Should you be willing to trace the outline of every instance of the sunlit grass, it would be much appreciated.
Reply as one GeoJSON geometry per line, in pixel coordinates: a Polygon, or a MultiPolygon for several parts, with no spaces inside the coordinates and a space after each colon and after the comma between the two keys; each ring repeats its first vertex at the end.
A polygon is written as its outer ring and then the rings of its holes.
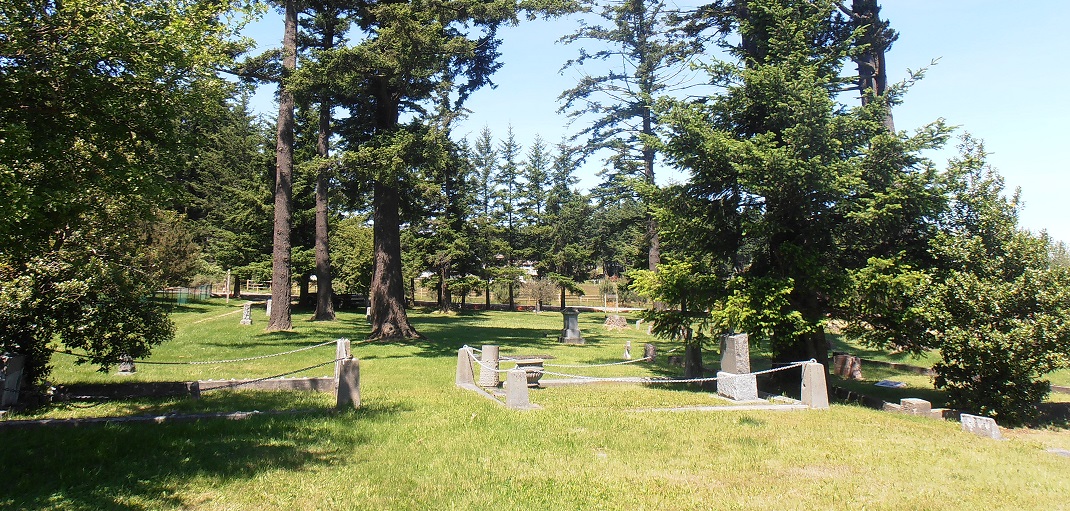
{"type": "MultiPolygon", "coordinates": [[[[0,509],[489,509],[836,509],[1063,509],[1070,490],[1070,460],[1044,451],[1067,444],[1066,431],[1008,432],[1009,441],[998,442],[963,433],[958,424],[836,405],[829,411],[650,412],[648,408],[726,404],[705,388],[610,384],[533,389],[530,396],[541,410],[513,411],[453,385],[458,347],[499,344],[503,354],[544,354],[561,364],[621,361],[624,343],[631,341],[633,356],[641,356],[644,341],[658,344],[658,362],[582,370],[584,374],[664,376],[683,372],[663,355],[676,345],[651,338],[643,330],[606,331],[600,313],[579,316],[588,345],[566,347],[555,342],[562,325],[559,313],[470,313],[445,315],[412,310],[411,318],[427,339],[410,342],[354,343],[354,354],[361,359],[362,409],[335,413],[332,394],[253,392],[208,392],[200,399],[146,399],[118,402],[62,404],[20,418],[193,413],[244,410],[300,410],[290,415],[258,416],[242,421],[211,419],[188,423],[136,424],[0,431],[0,466],[11,467],[0,495],[0,509]]],[[[336,323],[309,323],[307,313],[295,314],[294,333],[265,334],[262,308],[252,328],[238,325],[240,314],[224,316],[239,304],[195,306],[175,313],[179,337],[155,351],[151,360],[199,360],[275,353],[344,336],[358,342],[368,331],[362,314],[342,313],[336,323]]],[[[139,365],[136,376],[117,376],[70,365],[69,357],[55,356],[57,382],[197,379],[207,377],[250,377],[273,374],[334,358],[333,346],[290,355],[216,367],[139,365]]],[[[707,354],[706,364],[716,370],[716,354],[707,354]]],[[[900,377],[871,371],[866,378],[900,377]]]]}

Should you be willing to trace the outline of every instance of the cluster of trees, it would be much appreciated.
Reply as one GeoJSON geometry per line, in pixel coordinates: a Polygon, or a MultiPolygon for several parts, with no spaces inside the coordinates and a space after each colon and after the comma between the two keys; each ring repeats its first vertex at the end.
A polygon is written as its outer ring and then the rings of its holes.
{"type": "Polygon", "coordinates": [[[242,2],[34,0],[0,5],[0,129],[0,281],[0,350],[30,354],[29,376],[36,381],[46,375],[49,342],[84,350],[88,361],[105,368],[127,355],[139,357],[173,334],[166,314],[147,297],[158,287],[233,268],[241,278],[271,279],[275,302],[268,330],[290,329],[289,295],[294,274],[306,300],[310,278],[317,277],[316,320],[332,320],[332,290],[369,294],[374,338],[418,337],[405,315],[406,288],[419,273],[432,272],[442,309],[451,305],[451,296],[501,286],[511,302],[526,263],[535,266],[541,283],[527,288],[539,301],[574,288],[594,272],[631,277],[630,290],[650,298],[656,333],[685,342],[687,373],[700,373],[702,345],[726,332],[745,331],[770,347],[776,364],[829,357],[824,328],[830,320],[844,321],[847,333],[877,346],[915,351],[940,349],[936,386],[947,389],[953,405],[993,415],[1007,423],[1030,421],[1048,388],[1042,375],[1070,363],[1070,276],[1065,249],[1017,227],[1017,196],[1007,197],[979,142],[965,136],[959,157],[942,169],[921,155],[948,142],[952,130],[939,121],[910,134],[896,131],[891,113],[914,79],[889,85],[883,57],[897,37],[873,0],[715,0],[686,13],[657,0],[588,1],[544,0],[416,0],[376,3],[341,0],[280,0],[273,5],[284,13],[281,50],[248,57],[234,20],[253,14],[242,2]],[[539,137],[524,148],[511,133],[482,132],[473,140],[456,140],[451,129],[470,93],[489,84],[499,62],[497,29],[527,16],[555,16],[580,9],[595,15],[564,42],[581,46],[568,66],[584,77],[561,95],[562,109],[581,124],[576,134],[552,147],[539,137]],[[254,83],[278,87],[279,117],[270,125],[251,115],[242,94],[254,83]],[[586,194],[575,189],[575,171],[584,160],[606,155],[602,183],[586,194]],[[685,172],[686,182],[660,187],[654,183],[658,164],[685,172]]]}

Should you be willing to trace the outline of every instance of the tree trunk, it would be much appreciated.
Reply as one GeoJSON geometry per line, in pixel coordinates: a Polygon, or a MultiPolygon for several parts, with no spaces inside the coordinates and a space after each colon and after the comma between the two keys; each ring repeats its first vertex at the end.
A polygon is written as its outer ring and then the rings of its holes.
{"type": "MultiPolygon", "coordinates": [[[[897,36],[894,31],[889,30],[886,21],[880,19],[880,8],[876,0],[853,0],[851,12],[856,28],[864,28],[865,30],[859,43],[866,45],[867,50],[859,54],[855,59],[858,71],[858,84],[859,90],[862,94],[862,101],[864,105],[869,102],[864,92],[871,89],[877,97],[883,96],[887,89],[886,53],[897,36]]],[[[895,130],[890,107],[885,116],[884,124],[891,133],[895,130]]]]}
{"type": "Polygon", "coordinates": [[[372,328],[370,339],[394,339],[419,337],[418,333],[409,323],[405,309],[405,298],[402,273],[399,209],[399,195],[394,187],[375,181],[373,187],[373,222],[373,241],[375,260],[375,268],[370,287],[371,314],[370,319],[372,328]]]}
{"type": "MultiPolygon", "coordinates": [[[[648,270],[654,272],[657,268],[660,263],[660,241],[657,220],[647,211],[647,238],[650,244],[648,252],[648,270]]],[[[643,147],[644,172],[646,181],[651,185],[655,185],[654,165],[655,157],[655,153],[654,149],[648,146],[643,147]]],[[[643,134],[650,136],[654,136],[653,122],[649,108],[643,115],[643,134]]]]}
{"type": "MultiPolygon", "coordinates": [[[[331,102],[328,93],[323,93],[320,98],[319,113],[319,125],[317,145],[317,152],[322,160],[317,177],[315,195],[316,204],[315,209],[315,258],[317,282],[317,298],[316,309],[313,320],[320,321],[333,321],[336,317],[333,305],[333,277],[330,264],[328,215],[329,211],[328,197],[329,175],[329,166],[326,160],[329,156],[329,141],[331,134],[331,102]]],[[[328,18],[323,36],[322,47],[325,51],[334,47],[334,23],[328,18]]]]}
{"type": "Polygon", "coordinates": [[[485,290],[485,310],[490,310],[491,301],[490,294],[490,280],[488,279],[486,283],[485,290]]]}
{"type": "Polygon", "coordinates": [[[566,307],[566,289],[562,286],[560,294],[560,298],[561,310],[563,311],[566,307]]]}
{"type": "Polygon", "coordinates": [[[514,288],[514,282],[509,282],[508,289],[508,293],[509,311],[515,311],[514,288]]]}
{"type": "MultiPolygon", "coordinates": [[[[291,258],[292,186],[294,130],[294,97],[283,81],[280,85],[276,157],[276,185],[274,211],[272,291],[273,308],[266,331],[292,330],[290,305],[291,293],[291,277],[290,262],[291,258]]],[[[297,12],[293,0],[287,0],[285,4],[285,26],[283,42],[283,72],[286,77],[296,69],[296,40],[297,12]]]]}

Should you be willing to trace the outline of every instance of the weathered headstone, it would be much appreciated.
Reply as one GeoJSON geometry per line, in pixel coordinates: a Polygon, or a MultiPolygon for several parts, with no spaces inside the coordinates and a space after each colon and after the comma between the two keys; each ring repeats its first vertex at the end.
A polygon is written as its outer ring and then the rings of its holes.
{"type": "Polygon", "coordinates": [[[651,363],[654,363],[656,358],[656,348],[654,344],[650,343],[644,343],[644,359],[651,363]]]}
{"type": "Polygon", "coordinates": [[[559,338],[559,342],[567,344],[586,344],[578,327],[578,317],[579,311],[573,307],[568,307],[562,310],[564,324],[562,332],[559,338]]]}
{"type": "Polygon", "coordinates": [[[931,402],[917,398],[904,398],[900,400],[900,411],[906,414],[927,417],[931,417],[931,402]]]}
{"type": "Polygon", "coordinates": [[[758,400],[756,376],[750,374],[749,345],[749,338],[748,334],[725,335],[721,341],[721,369],[717,374],[717,391],[719,395],[738,401],[758,400]]]}
{"type": "Polygon", "coordinates": [[[271,315],[272,305],[272,298],[271,300],[270,298],[266,300],[266,306],[265,308],[266,312],[266,316],[270,316],[271,315]]]}
{"type": "Polygon", "coordinates": [[[499,346],[495,345],[483,345],[482,348],[479,381],[479,385],[484,388],[497,387],[500,382],[499,373],[496,371],[500,368],[499,346]]]}
{"type": "Polygon", "coordinates": [[[340,368],[339,375],[336,385],[336,405],[339,410],[348,407],[355,408],[360,408],[361,404],[361,400],[359,383],[360,377],[359,364],[359,360],[354,358],[350,358],[340,361],[340,368]]]}
{"type": "Polygon", "coordinates": [[[0,407],[7,407],[17,404],[18,399],[21,388],[21,382],[25,360],[25,356],[5,353],[0,357],[0,396],[0,407]]]}
{"type": "Polygon", "coordinates": [[[251,309],[252,303],[248,302],[243,305],[243,314],[242,318],[240,322],[241,325],[252,325],[251,309]]]}
{"type": "Polygon", "coordinates": [[[1000,430],[994,418],[972,415],[964,413],[960,415],[960,420],[963,430],[980,436],[999,440],[1003,438],[1000,430]]]}
{"type": "Polygon", "coordinates": [[[728,335],[722,337],[720,345],[721,357],[721,371],[736,374],[750,373],[749,345],[749,337],[747,333],[742,334],[728,335]]]}
{"type": "Polygon", "coordinates": [[[120,358],[120,362],[118,368],[118,374],[123,375],[127,375],[135,373],[136,369],[133,358],[128,355],[122,355],[120,358]]]}
{"type": "Polygon", "coordinates": [[[826,370],[822,364],[814,362],[803,364],[801,391],[801,401],[812,409],[829,409],[829,404],[826,377],[826,370]]]}
{"type": "Polygon", "coordinates": [[[840,354],[833,357],[834,374],[842,378],[847,379],[859,380],[863,379],[861,369],[861,359],[856,356],[845,354],[840,354]]]}
{"type": "Polygon", "coordinates": [[[474,374],[472,365],[473,349],[467,346],[458,349],[457,363],[456,380],[456,386],[471,386],[475,385],[474,374]]]}
{"type": "Polygon", "coordinates": [[[627,328],[627,321],[624,317],[617,315],[610,315],[605,319],[604,326],[609,330],[623,330],[627,328]]]}

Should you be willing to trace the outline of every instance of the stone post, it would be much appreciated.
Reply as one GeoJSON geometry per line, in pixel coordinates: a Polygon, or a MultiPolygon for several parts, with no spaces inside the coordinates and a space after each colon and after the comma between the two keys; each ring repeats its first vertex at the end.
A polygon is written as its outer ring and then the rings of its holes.
{"type": "Polygon", "coordinates": [[[268,298],[266,302],[266,306],[265,308],[266,312],[266,316],[270,317],[272,308],[272,299],[268,298]]]}
{"type": "Polygon", "coordinates": [[[239,325],[252,325],[251,312],[251,308],[252,302],[248,302],[243,305],[242,318],[239,325]]]}
{"type": "Polygon", "coordinates": [[[341,363],[344,359],[352,358],[351,349],[351,343],[349,339],[343,338],[339,338],[336,342],[335,369],[334,373],[335,383],[337,388],[341,373],[341,363]]]}
{"type": "Polygon", "coordinates": [[[559,338],[559,342],[567,344],[586,344],[578,327],[578,317],[579,311],[573,307],[568,307],[562,310],[564,324],[562,332],[559,338]]]}
{"type": "Polygon", "coordinates": [[[829,405],[825,369],[820,363],[812,362],[803,365],[801,390],[801,402],[813,409],[828,409],[829,405]]]}
{"type": "Polygon", "coordinates": [[[486,388],[499,386],[500,382],[498,370],[500,362],[499,357],[499,346],[495,345],[482,345],[481,361],[479,379],[479,386],[486,388]]]}
{"type": "Polygon", "coordinates": [[[750,373],[749,347],[749,334],[725,335],[720,342],[721,353],[721,369],[717,374],[717,391],[719,395],[738,401],[749,401],[758,399],[756,376],[750,373]]]}
{"type": "Polygon", "coordinates": [[[626,341],[624,348],[623,359],[624,360],[630,360],[632,359],[631,352],[631,345],[630,341],[626,341]]]}
{"type": "Polygon", "coordinates": [[[360,408],[361,400],[359,384],[360,377],[359,364],[359,360],[354,358],[349,358],[340,361],[339,368],[339,376],[337,382],[336,397],[337,409],[350,408],[360,408]]]}
{"type": "Polygon", "coordinates": [[[25,360],[25,356],[21,355],[13,355],[4,353],[0,358],[0,384],[2,384],[2,388],[0,388],[0,409],[17,404],[18,399],[21,387],[21,382],[25,360]]]}
{"type": "Polygon", "coordinates": [[[532,408],[530,401],[528,388],[526,370],[513,368],[507,372],[506,391],[506,406],[515,409],[525,409],[532,408]]]}
{"type": "Polygon", "coordinates": [[[474,373],[472,363],[472,358],[474,353],[471,347],[465,346],[458,350],[456,377],[456,385],[460,387],[469,386],[475,386],[474,373]]]}

